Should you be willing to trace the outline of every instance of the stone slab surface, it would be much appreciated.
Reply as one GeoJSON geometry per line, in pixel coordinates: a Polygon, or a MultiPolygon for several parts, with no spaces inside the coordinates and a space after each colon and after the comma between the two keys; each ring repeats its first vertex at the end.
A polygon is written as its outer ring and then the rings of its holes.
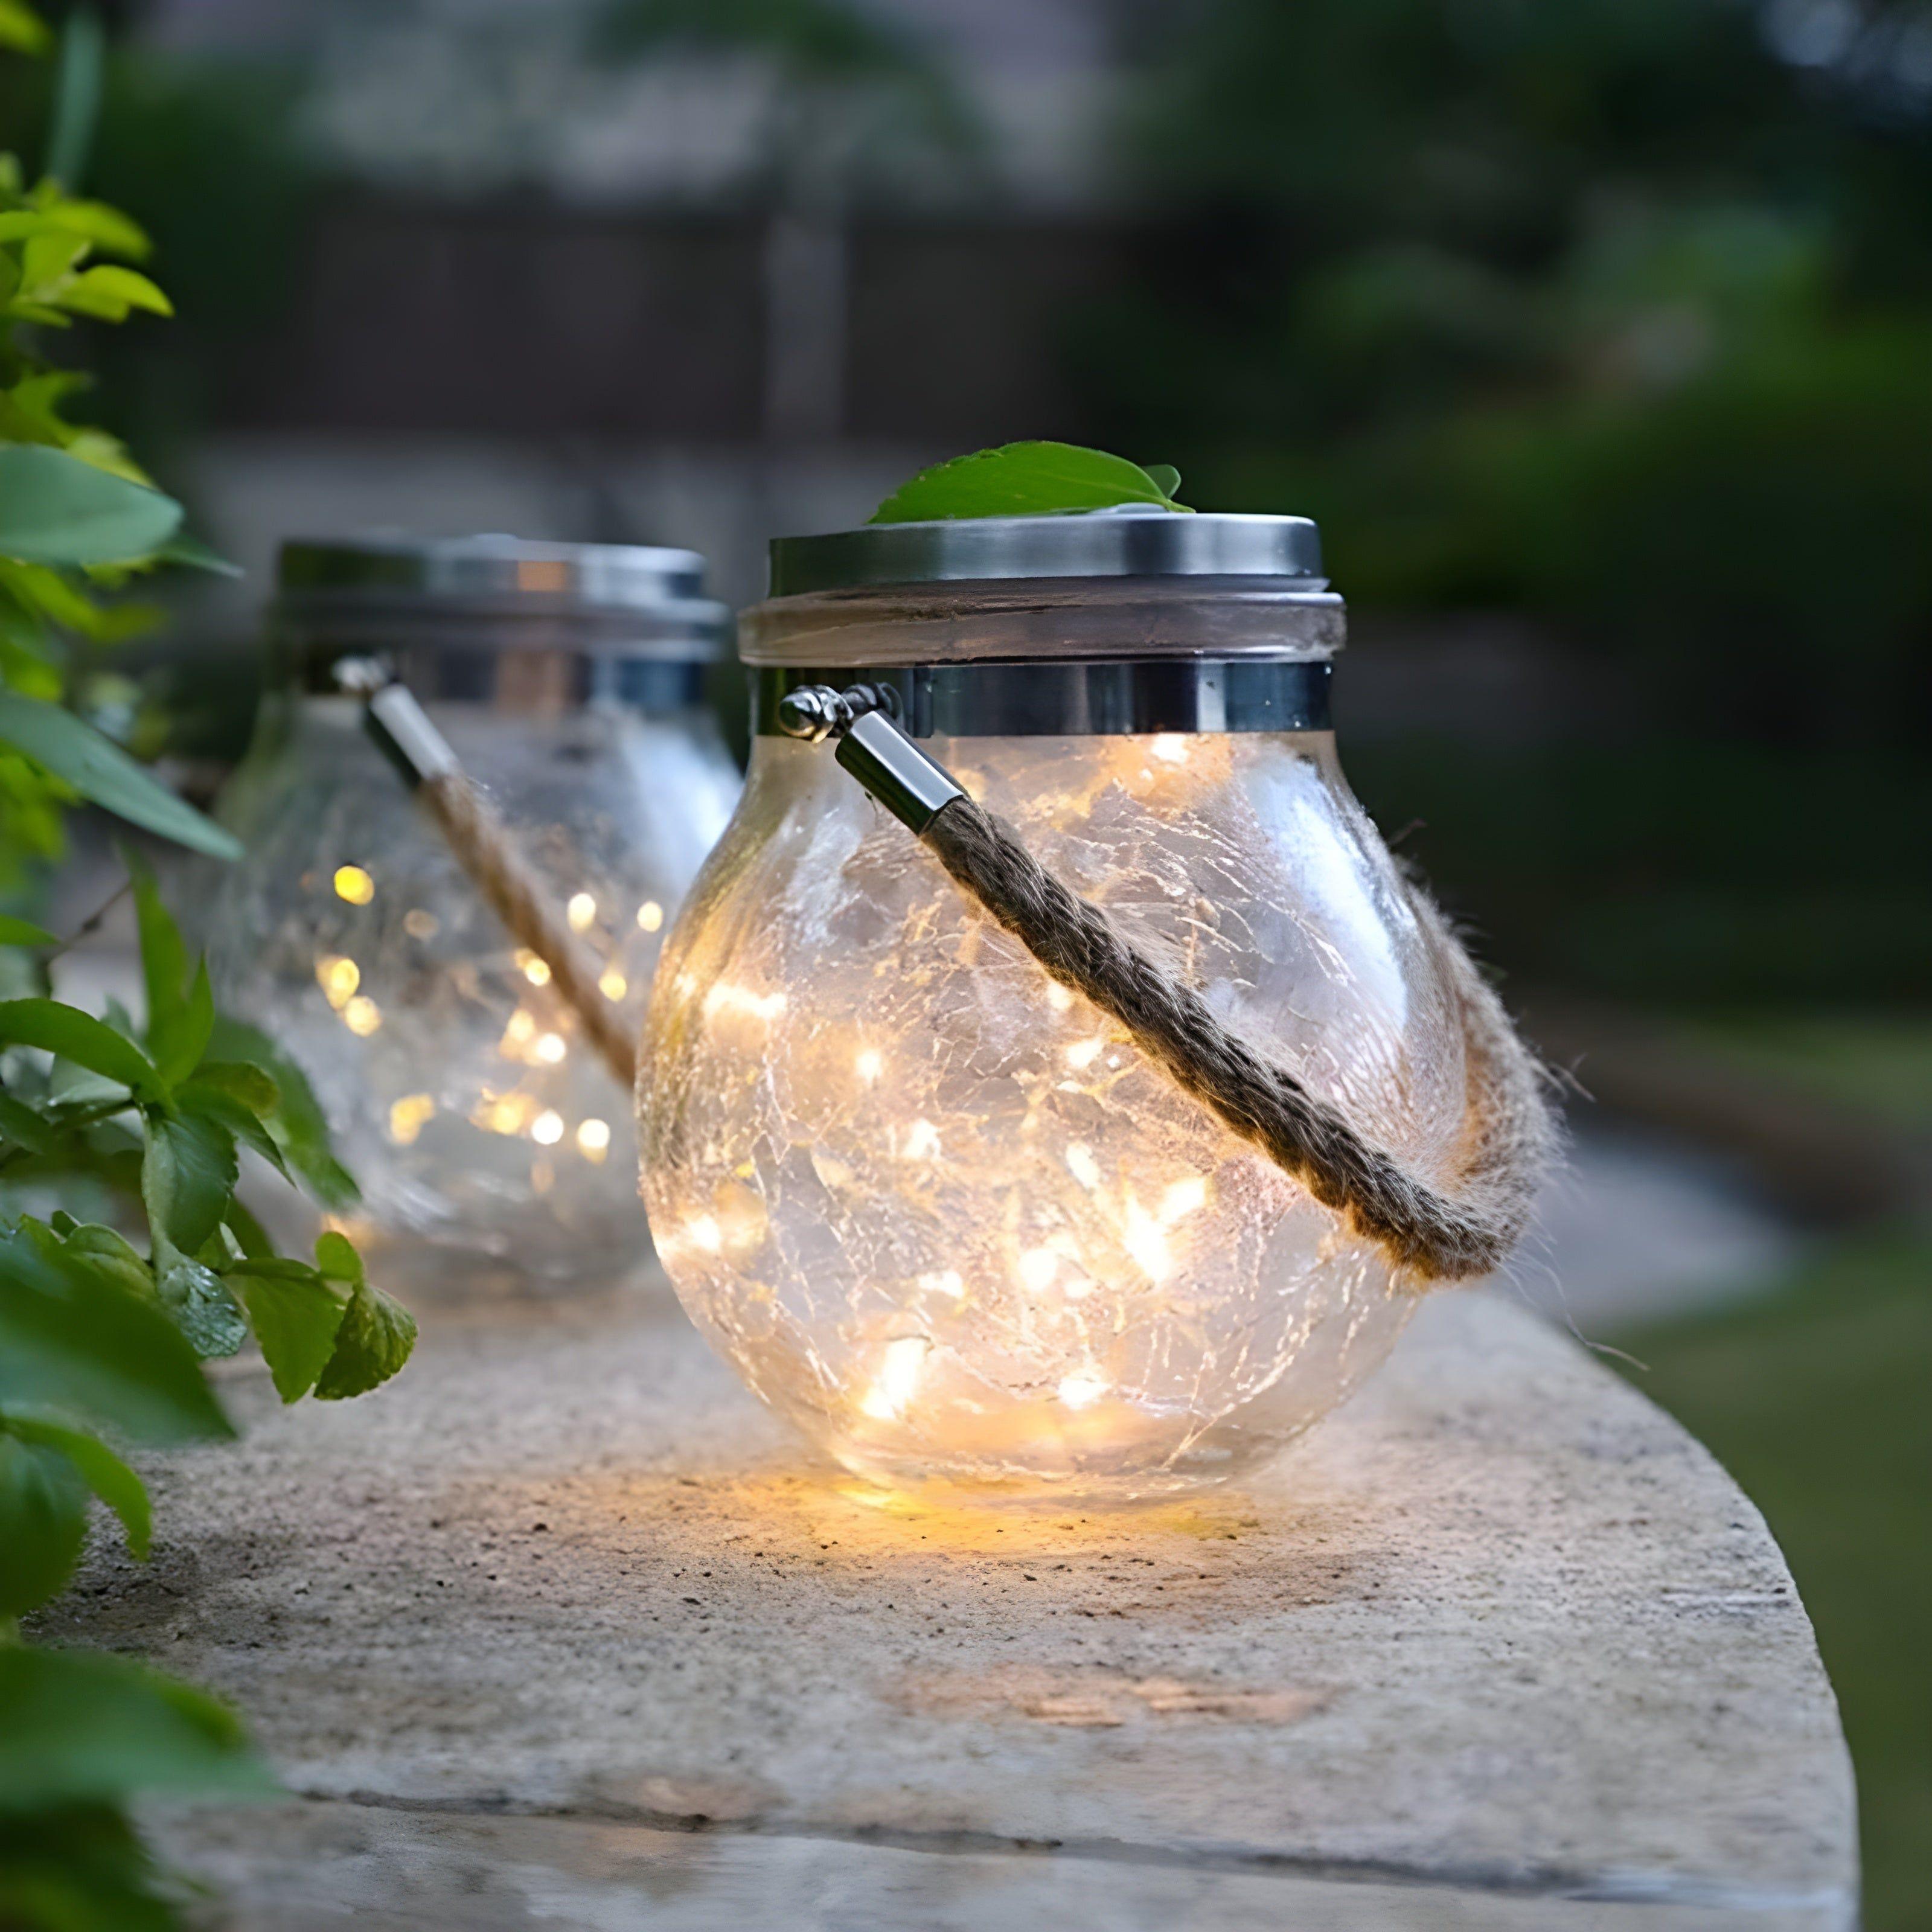
{"type": "Polygon", "coordinates": [[[1382,1377],[1246,1492],[1120,1515],[963,1514],[879,1501],[809,1463],[668,1308],[643,1300],[552,1311],[430,1312],[416,1361],[392,1389],[358,1404],[280,1409],[258,1370],[227,1380],[243,1443],[172,1456],[155,1470],[160,1549],[144,1568],[104,1542],[50,1636],[139,1652],[234,1699],[302,1802],[173,1819],[169,1844],[232,1888],[241,1924],[400,1928],[1199,1926],[1844,1928],[1856,1917],[1856,1846],[1850,1764],[1806,1618],[1762,1520],[1704,1452],[1646,1401],[1518,1306],[1478,1294],[1432,1301],[1382,1377]]]}

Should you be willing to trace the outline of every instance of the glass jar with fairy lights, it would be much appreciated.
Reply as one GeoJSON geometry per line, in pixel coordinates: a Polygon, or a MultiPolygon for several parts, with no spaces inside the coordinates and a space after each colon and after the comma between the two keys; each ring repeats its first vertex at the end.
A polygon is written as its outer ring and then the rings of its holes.
{"type": "Polygon", "coordinates": [[[884,1485],[964,1485],[976,1495],[1129,1498],[1183,1490],[1249,1472],[1354,1389],[1389,1353],[1424,1286],[1489,1266],[1513,1240],[1549,1133],[1532,1067],[1438,914],[1401,876],[1338,767],[1328,703],[1344,620],[1306,519],[1179,514],[1172,510],[910,521],[774,544],[770,598],[740,619],[758,728],[745,796],[673,932],[647,1018],[639,1094],[646,1196],[659,1250],[687,1309],[755,1392],[852,1471],[884,1485]]]}
{"type": "Polygon", "coordinates": [[[635,1195],[631,1100],[590,1046],[542,959],[515,943],[370,739],[340,672],[350,661],[377,661],[412,690],[499,812],[519,854],[598,963],[598,994],[634,1027],[669,919],[734,806],[740,778],[703,698],[707,670],[728,634],[728,612],[704,595],[702,559],[684,550],[527,542],[494,537],[290,543],[268,628],[273,674],[254,741],[223,803],[248,856],[214,884],[210,968],[225,1010],[258,1028],[306,1071],[362,1196],[349,1213],[374,1244],[390,1282],[469,1291],[600,1282],[630,1272],[650,1251],[635,1195]]]}

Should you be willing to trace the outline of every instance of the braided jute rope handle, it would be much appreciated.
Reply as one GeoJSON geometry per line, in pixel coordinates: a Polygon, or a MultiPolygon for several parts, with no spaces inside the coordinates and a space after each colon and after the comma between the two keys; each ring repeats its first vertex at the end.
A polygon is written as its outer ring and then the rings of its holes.
{"type": "Polygon", "coordinates": [[[1409,903],[1445,972],[1465,1034],[1467,1088],[1465,1124],[1451,1194],[1433,1186],[1370,1141],[1339,1111],[1223,1026],[1197,994],[1132,946],[1104,912],[1046,870],[1007,826],[976,803],[891,723],[890,688],[857,686],[843,693],[807,686],[787,695],[780,722],[790,736],[814,740],[837,736],[838,761],[926,844],[962,890],[1022,944],[1053,980],[1084,996],[1120,1024],[1145,1054],[1238,1134],[1254,1144],[1361,1236],[1375,1241],[1414,1284],[1446,1283],[1488,1273],[1505,1259],[1529,1226],[1538,1184],[1554,1156],[1557,1137],[1543,1072],[1439,910],[1418,888],[1407,886],[1409,903]]]}
{"type": "Polygon", "coordinates": [[[548,968],[550,985],[577,1016],[598,1057],[628,1094],[634,1082],[636,1047],[618,1010],[605,998],[599,984],[602,964],[558,917],[553,890],[522,861],[502,821],[460,766],[453,751],[407,688],[370,660],[345,660],[335,668],[339,684],[364,703],[365,725],[435,823],[461,868],[515,940],[548,968]]]}

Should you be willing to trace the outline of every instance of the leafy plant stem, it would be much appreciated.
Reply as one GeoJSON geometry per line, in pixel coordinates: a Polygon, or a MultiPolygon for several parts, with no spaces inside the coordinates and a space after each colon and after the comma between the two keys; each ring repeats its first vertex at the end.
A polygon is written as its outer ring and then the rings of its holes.
{"type": "Polygon", "coordinates": [[[65,938],[42,956],[50,964],[95,933],[117,905],[133,891],[133,880],[130,878],[124,879],[119,886],[65,938]]]}
{"type": "Polygon", "coordinates": [[[55,105],[44,172],[72,192],[78,190],[93,147],[100,100],[105,52],[105,33],[99,14],[85,4],[68,15],[63,30],[56,71],[55,105]]]}

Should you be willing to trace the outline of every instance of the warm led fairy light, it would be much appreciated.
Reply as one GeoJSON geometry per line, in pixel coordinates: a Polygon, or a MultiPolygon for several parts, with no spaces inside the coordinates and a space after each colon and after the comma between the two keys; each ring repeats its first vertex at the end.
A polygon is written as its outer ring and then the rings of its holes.
{"type": "Polygon", "coordinates": [[[566,920],[572,930],[580,934],[589,931],[596,921],[598,915],[598,904],[593,896],[586,892],[578,892],[568,899],[566,909],[566,920]]]}
{"type": "Polygon", "coordinates": [[[646,900],[638,907],[635,916],[635,922],[639,929],[646,933],[655,933],[662,926],[664,918],[663,908],[655,900],[646,900]]]}
{"type": "Polygon", "coordinates": [[[549,1065],[557,1065],[565,1059],[568,1050],[566,1042],[561,1035],[555,1032],[546,1032],[537,1036],[532,1049],[533,1058],[540,1063],[549,1065]]]}
{"type": "Polygon", "coordinates": [[[382,1025],[382,1016],[375,1000],[359,994],[347,1000],[340,1009],[344,1021],[351,1031],[361,1038],[374,1034],[382,1025]]]}
{"type": "Polygon", "coordinates": [[[1060,1258],[1051,1250],[1044,1246],[1031,1249],[1020,1255],[1015,1270],[1023,1287],[1036,1294],[1050,1288],[1060,1268],[1060,1258]]]}
{"type": "Polygon", "coordinates": [[[360,907],[370,904],[375,894],[374,882],[370,873],[359,866],[344,865],[335,868],[332,882],[337,896],[349,904],[360,907]]]}
{"type": "Polygon", "coordinates": [[[1060,1380],[1056,1391],[1058,1400],[1069,1408],[1077,1410],[1088,1407],[1105,1394],[1109,1385],[1105,1378],[1090,1370],[1081,1370],[1068,1374],[1060,1380]]]}
{"type": "Polygon", "coordinates": [[[885,1348],[878,1376],[859,1403],[862,1413],[875,1420],[890,1420],[902,1416],[914,1397],[930,1345],[925,1337],[905,1337],[893,1340],[885,1348]]]}
{"type": "MultiPolygon", "coordinates": [[[[664,1256],[692,1310],[760,1389],[868,1480],[1063,1484],[1069,1492],[1145,1493],[1214,1478],[1297,1428],[1376,1359],[1402,1316],[1366,1244],[1330,1238],[1289,1184],[1198,1120],[1099,1008],[1029,968],[1005,938],[962,910],[956,890],[896,846],[862,800],[837,826],[856,854],[839,881],[873,916],[826,942],[825,880],[777,854],[687,929],[654,994],[652,1052],[674,1072],[644,1102],[652,1210],[664,1256]]],[[[1278,1016],[1297,1041],[1342,1026],[1344,1071],[1406,1123],[1380,1046],[1349,1014],[1342,971],[1382,943],[1368,896],[1357,907],[1354,820],[1327,808],[1321,772],[1279,749],[1256,764],[1275,790],[1235,789],[1224,740],[1178,734],[1049,750],[1016,740],[987,801],[1115,916],[1160,928],[1181,970],[1278,1016]],[[1244,814],[1285,820],[1293,809],[1339,914],[1282,885],[1279,854],[1244,814]],[[1214,887],[1196,884],[1203,854],[1217,837],[1214,887]],[[1290,942],[1306,923],[1316,931],[1304,959],[1290,942]]]]}
{"type": "Polygon", "coordinates": [[[317,980],[331,1005],[340,1012],[356,992],[361,983],[360,968],[354,960],[341,956],[325,955],[316,962],[316,973],[317,980]]]}
{"type": "Polygon", "coordinates": [[[391,1104],[388,1121],[390,1138],[398,1144],[406,1146],[415,1143],[422,1128],[436,1112],[436,1102],[433,1096],[424,1093],[405,1096],[391,1104]]]}
{"type": "Polygon", "coordinates": [[[628,982],[626,975],[616,968],[612,967],[604,970],[598,980],[598,988],[605,998],[614,1003],[622,1000],[628,989],[628,982]]]}
{"type": "Polygon", "coordinates": [[[554,1146],[562,1139],[566,1130],[562,1118],[554,1110],[546,1109],[538,1114],[530,1124],[530,1138],[541,1146],[554,1146]]]}
{"type": "Polygon", "coordinates": [[[708,990],[704,1001],[704,1016],[709,1020],[725,1014],[754,1018],[769,1024],[785,1013],[788,997],[782,991],[762,995],[734,982],[722,980],[708,990]]]}
{"type": "Polygon", "coordinates": [[[608,1123],[599,1118],[590,1118],[580,1122],[574,1137],[580,1151],[591,1161],[601,1163],[608,1154],[611,1142],[611,1131],[608,1123]]]}

